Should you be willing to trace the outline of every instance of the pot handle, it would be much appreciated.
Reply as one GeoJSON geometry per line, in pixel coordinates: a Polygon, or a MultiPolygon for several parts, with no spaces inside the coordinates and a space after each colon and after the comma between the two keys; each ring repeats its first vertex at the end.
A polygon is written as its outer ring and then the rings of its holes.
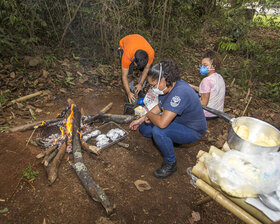
{"type": "Polygon", "coordinates": [[[205,110],[218,116],[219,117],[220,117],[229,122],[232,122],[234,118],[229,115],[225,113],[212,108],[206,106],[202,106],[204,110],[205,110]]]}

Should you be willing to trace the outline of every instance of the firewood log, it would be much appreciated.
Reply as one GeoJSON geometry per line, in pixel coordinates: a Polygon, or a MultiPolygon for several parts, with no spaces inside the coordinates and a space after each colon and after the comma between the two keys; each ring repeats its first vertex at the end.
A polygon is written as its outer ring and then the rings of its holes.
{"type": "Polygon", "coordinates": [[[81,141],[81,145],[83,149],[91,153],[93,153],[97,155],[99,155],[101,150],[101,149],[93,145],[91,145],[83,141],[81,141]]]}
{"type": "Polygon", "coordinates": [[[81,151],[81,148],[80,139],[77,133],[73,136],[73,148],[74,162],[73,167],[76,173],[83,185],[86,191],[92,199],[101,203],[105,209],[108,214],[111,214],[113,210],[107,197],[105,193],[101,187],[97,184],[95,182],[91,176],[84,163],[81,151]]]}
{"type": "Polygon", "coordinates": [[[64,142],[61,146],[57,154],[50,165],[49,165],[47,169],[48,179],[50,183],[50,184],[54,183],[58,175],[58,168],[64,155],[66,151],[66,143],[64,142]]]}
{"type": "Polygon", "coordinates": [[[54,150],[57,148],[57,145],[54,145],[52,146],[45,151],[42,152],[37,155],[36,158],[39,158],[37,159],[42,158],[48,155],[54,150]]]}

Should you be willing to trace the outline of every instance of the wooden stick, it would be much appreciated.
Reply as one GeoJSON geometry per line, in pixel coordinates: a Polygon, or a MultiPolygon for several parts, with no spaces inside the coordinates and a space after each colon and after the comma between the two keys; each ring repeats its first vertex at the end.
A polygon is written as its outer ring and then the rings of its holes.
{"type": "Polygon", "coordinates": [[[194,203],[196,204],[194,205],[198,205],[196,206],[204,204],[212,200],[213,199],[209,196],[207,196],[201,199],[194,203]]]}
{"type": "Polygon", "coordinates": [[[54,145],[50,147],[47,149],[47,150],[40,153],[35,157],[39,159],[40,158],[42,158],[49,155],[50,153],[56,149],[58,145],[54,145]]]}
{"type": "Polygon", "coordinates": [[[252,97],[252,95],[249,99],[249,100],[242,114],[242,116],[244,116],[251,101],[252,97]]]}
{"type": "Polygon", "coordinates": [[[58,149],[56,149],[52,152],[51,152],[49,156],[46,156],[42,162],[43,163],[46,168],[53,159],[54,158],[55,158],[58,152],[58,149]]]}
{"type": "Polygon", "coordinates": [[[260,222],[248,213],[246,212],[218,191],[200,179],[198,179],[195,184],[198,187],[204,192],[220,204],[225,208],[231,212],[239,218],[246,223],[251,224],[261,224],[261,222],[260,222]]]}
{"type": "Polygon", "coordinates": [[[58,168],[64,155],[66,151],[66,142],[64,142],[60,148],[56,156],[53,160],[49,167],[47,169],[48,177],[48,181],[49,179],[50,184],[54,183],[57,178],[58,174],[58,168]]]}
{"type": "Polygon", "coordinates": [[[17,103],[15,102],[20,102],[31,98],[35,97],[44,93],[44,91],[38,91],[38,92],[24,96],[17,99],[11,101],[12,104],[17,103]]]}
{"type": "Polygon", "coordinates": [[[85,122],[85,123],[90,124],[96,120],[100,115],[101,114],[103,115],[104,114],[111,109],[111,108],[113,104],[111,101],[108,105],[107,105],[102,109],[101,109],[99,113],[93,116],[90,116],[85,122]]]}
{"type": "Polygon", "coordinates": [[[122,147],[128,149],[129,148],[129,144],[121,142],[118,142],[117,144],[122,147]]]}
{"type": "Polygon", "coordinates": [[[95,146],[89,144],[83,141],[81,141],[81,145],[83,149],[91,153],[93,153],[97,155],[99,155],[101,150],[101,149],[95,146]]]}
{"type": "Polygon", "coordinates": [[[35,126],[34,129],[31,134],[26,144],[26,146],[27,146],[31,139],[35,131],[37,130],[38,126],[35,126]]]}
{"type": "Polygon", "coordinates": [[[41,126],[39,125],[43,123],[41,122],[46,122],[48,124],[52,124],[50,125],[57,124],[61,123],[63,119],[56,119],[54,120],[40,121],[34,122],[30,124],[27,124],[11,128],[5,130],[4,132],[8,133],[19,132],[20,132],[33,129],[34,128],[37,126],[39,127],[37,128],[43,127],[45,126],[41,126]]]}
{"type": "Polygon", "coordinates": [[[103,108],[99,113],[106,113],[107,112],[112,108],[113,102],[111,102],[103,108]]]}

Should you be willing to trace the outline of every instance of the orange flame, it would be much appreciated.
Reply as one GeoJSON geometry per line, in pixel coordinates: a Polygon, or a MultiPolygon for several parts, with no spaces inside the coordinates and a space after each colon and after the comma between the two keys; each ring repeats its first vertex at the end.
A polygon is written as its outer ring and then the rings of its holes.
{"type": "Polygon", "coordinates": [[[72,124],[74,116],[73,107],[73,103],[71,106],[71,112],[67,119],[66,126],[66,133],[70,140],[71,143],[72,132],[73,130],[73,126],[72,124]]]}
{"type": "Polygon", "coordinates": [[[62,136],[66,135],[65,134],[65,131],[60,127],[59,126],[62,136]]]}

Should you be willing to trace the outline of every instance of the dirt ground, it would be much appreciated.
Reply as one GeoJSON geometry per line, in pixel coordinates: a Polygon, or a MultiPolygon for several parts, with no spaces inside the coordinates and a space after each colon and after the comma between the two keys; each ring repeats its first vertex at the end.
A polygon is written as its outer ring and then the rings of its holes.
{"type": "MultiPolygon", "coordinates": [[[[211,144],[221,147],[227,135],[229,124],[221,119],[208,121],[208,132],[199,142],[189,145],[180,145],[174,149],[177,156],[178,171],[168,179],[162,180],[156,179],[151,173],[161,165],[163,158],[151,139],[144,138],[138,131],[131,131],[123,142],[130,144],[129,150],[115,145],[102,151],[101,155],[97,156],[84,152],[83,155],[85,163],[93,178],[104,190],[115,209],[112,215],[108,216],[101,204],[92,200],[87,194],[71,165],[73,158],[72,154],[66,154],[59,168],[59,176],[55,183],[50,186],[47,179],[46,172],[40,160],[35,158],[41,149],[30,145],[25,145],[32,131],[13,133],[0,133],[0,209],[8,208],[8,212],[0,215],[0,223],[44,223],[51,224],[62,223],[89,223],[104,224],[113,223],[118,224],[141,223],[193,223],[192,212],[198,212],[201,218],[194,223],[233,223],[243,223],[241,221],[217,203],[212,201],[200,206],[195,206],[194,202],[204,197],[204,193],[190,185],[190,178],[186,172],[187,168],[193,166],[196,161],[196,155],[199,150],[208,150],[211,144]],[[39,171],[39,175],[32,184],[20,180],[23,172],[30,162],[34,171],[39,171]],[[138,179],[147,181],[151,187],[150,191],[139,192],[133,183],[138,179]]],[[[49,103],[42,108],[43,112],[38,116],[38,120],[52,119],[67,106],[66,99],[70,96],[79,107],[83,107],[86,114],[94,114],[110,102],[113,101],[113,106],[109,113],[122,114],[123,110],[123,93],[117,89],[113,89],[109,92],[103,92],[99,89],[86,93],[81,93],[78,88],[75,92],[59,95],[54,102],[49,103]]],[[[262,116],[264,112],[260,109],[249,112],[271,122],[268,117],[262,116]]],[[[279,127],[279,116],[274,114],[273,122],[277,122],[279,127]]],[[[24,124],[25,120],[17,120],[17,125],[24,124]]],[[[122,125],[128,132],[128,125],[122,125]]]]}

